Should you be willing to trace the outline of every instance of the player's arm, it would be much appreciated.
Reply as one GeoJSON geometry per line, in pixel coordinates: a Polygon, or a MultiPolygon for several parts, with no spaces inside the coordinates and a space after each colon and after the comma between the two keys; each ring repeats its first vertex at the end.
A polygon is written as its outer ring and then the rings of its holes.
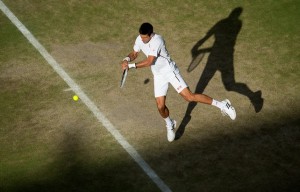
{"type": "Polygon", "coordinates": [[[127,68],[131,68],[134,66],[130,65],[132,66],[128,66],[128,62],[133,61],[138,57],[138,52],[134,51],[132,51],[132,52],[128,54],[128,56],[123,59],[122,64],[121,62],[122,68],[123,70],[127,68]]]}
{"type": "Polygon", "coordinates": [[[138,56],[138,52],[132,51],[128,56],[130,59],[130,61],[134,61],[138,56]]]}
{"type": "MultiPolygon", "coordinates": [[[[124,61],[123,61],[122,65],[123,69],[130,68],[140,68],[147,67],[151,66],[154,61],[155,61],[156,57],[154,56],[149,55],[147,58],[147,59],[141,61],[136,63],[128,63],[128,60],[124,61]]],[[[132,56],[134,57],[132,58],[136,58],[138,56],[136,55],[131,55],[131,54],[127,57],[132,56]]],[[[133,54],[137,53],[138,52],[133,52],[133,54]]]]}
{"type": "Polygon", "coordinates": [[[152,65],[156,58],[155,56],[150,55],[147,57],[148,58],[139,62],[135,63],[137,69],[138,68],[148,67],[152,65]]]}

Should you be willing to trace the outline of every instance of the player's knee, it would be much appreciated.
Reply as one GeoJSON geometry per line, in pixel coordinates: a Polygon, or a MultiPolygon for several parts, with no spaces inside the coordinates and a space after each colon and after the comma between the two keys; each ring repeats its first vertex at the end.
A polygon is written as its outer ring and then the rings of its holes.
{"type": "Polygon", "coordinates": [[[166,107],[164,106],[166,105],[158,105],[157,108],[160,113],[163,113],[164,112],[166,107]]]}
{"type": "Polygon", "coordinates": [[[160,113],[164,111],[166,107],[165,104],[165,99],[157,98],[156,101],[157,108],[160,113]]]}
{"type": "Polygon", "coordinates": [[[164,111],[165,109],[165,104],[161,103],[157,103],[157,107],[158,111],[164,111]]]}

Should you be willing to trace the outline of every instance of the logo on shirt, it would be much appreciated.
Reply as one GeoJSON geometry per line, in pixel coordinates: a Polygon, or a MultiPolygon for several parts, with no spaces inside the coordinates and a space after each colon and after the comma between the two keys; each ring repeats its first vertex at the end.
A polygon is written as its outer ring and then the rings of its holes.
{"type": "Polygon", "coordinates": [[[177,87],[178,92],[182,87],[183,86],[178,86],[180,87],[177,87]]]}

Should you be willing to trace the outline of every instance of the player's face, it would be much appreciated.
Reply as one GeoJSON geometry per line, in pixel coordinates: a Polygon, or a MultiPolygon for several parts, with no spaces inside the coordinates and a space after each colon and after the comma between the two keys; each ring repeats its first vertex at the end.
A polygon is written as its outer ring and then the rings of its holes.
{"type": "Polygon", "coordinates": [[[148,43],[151,39],[151,37],[150,36],[146,34],[147,35],[140,34],[140,36],[144,44],[148,43]]]}

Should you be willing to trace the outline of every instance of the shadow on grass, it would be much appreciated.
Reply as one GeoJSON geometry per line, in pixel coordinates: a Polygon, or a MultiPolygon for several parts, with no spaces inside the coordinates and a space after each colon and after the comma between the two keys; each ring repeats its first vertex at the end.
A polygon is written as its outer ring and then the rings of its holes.
{"type": "MultiPolygon", "coordinates": [[[[21,192],[66,192],[70,191],[74,192],[111,191],[140,191],[142,185],[146,191],[159,191],[159,190],[134,162],[129,156],[127,158],[125,153],[125,159],[120,159],[107,156],[104,154],[105,158],[96,159],[87,154],[83,137],[83,131],[71,130],[65,131],[63,141],[57,145],[56,155],[53,162],[49,163],[48,168],[42,173],[38,173],[42,177],[33,176],[30,178],[24,178],[20,181],[15,183],[14,186],[10,186],[4,191],[21,192]]],[[[100,149],[99,154],[104,153],[99,146],[100,149]]],[[[122,154],[119,158],[124,157],[122,154]]],[[[99,157],[96,153],[95,156],[99,157]]]]}
{"type": "MultiPolygon", "coordinates": [[[[177,150],[163,151],[157,151],[159,158],[147,159],[154,169],[173,191],[187,192],[200,191],[222,191],[277,192],[287,191],[292,192],[300,191],[300,119],[288,121],[281,118],[280,123],[264,124],[257,128],[230,134],[222,134],[212,135],[199,141],[184,142],[180,146],[176,146],[177,150]]],[[[113,159],[104,166],[96,162],[93,163],[82,155],[81,148],[81,141],[73,134],[67,134],[63,142],[64,148],[55,161],[49,165],[49,171],[55,174],[45,173],[46,177],[32,179],[26,182],[16,182],[14,186],[10,186],[8,191],[24,192],[51,191],[151,191],[159,191],[146,175],[133,163],[127,163],[119,159],[113,159]]],[[[245,130],[250,127],[248,126],[240,130],[245,130]]]]}
{"type": "MultiPolygon", "coordinates": [[[[203,58],[204,54],[209,53],[208,59],[204,69],[197,84],[196,88],[194,92],[202,94],[206,87],[217,71],[221,71],[221,76],[224,86],[227,91],[233,91],[248,97],[254,108],[257,113],[262,109],[264,101],[262,97],[262,92],[260,91],[253,92],[245,83],[236,82],[235,78],[234,65],[234,49],[236,42],[237,37],[242,27],[242,22],[239,18],[243,10],[241,7],[236,7],[230,14],[227,18],[223,19],[218,22],[208,31],[206,35],[197,42],[194,46],[191,51],[192,57],[193,58],[188,68],[188,72],[191,72],[200,63],[202,58],[203,58]],[[214,35],[215,39],[214,44],[209,48],[205,48],[199,49],[208,39],[214,35]]],[[[178,131],[176,135],[176,139],[180,138],[184,132],[185,127],[191,119],[191,114],[193,110],[197,104],[196,102],[190,102],[187,107],[184,117],[178,131]]]]}
{"type": "Polygon", "coordinates": [[[193,190],[189,190],[190,186],[182,187],[181,191],[235,191],[264,192],[268,191],[277,192],[287,191],[292,192],[300,191],[300,119],[295,116],[288,118],[297,120],[278,120],[270,124],[263,124],[259,127],[251,128],[251,125],[247,125],[243,128],[240,128],[240,132],[232,134],[225,134],[219,133],[212,135],[208,138],[204,138],[199,141],[188,142],[185,148],[180,149],[173,155],[167,158],[176,159],[176,170],[168,173],[171,175],[176,175],[180,174],[182,178],[181,183],[193,183],[193,190]]]}

